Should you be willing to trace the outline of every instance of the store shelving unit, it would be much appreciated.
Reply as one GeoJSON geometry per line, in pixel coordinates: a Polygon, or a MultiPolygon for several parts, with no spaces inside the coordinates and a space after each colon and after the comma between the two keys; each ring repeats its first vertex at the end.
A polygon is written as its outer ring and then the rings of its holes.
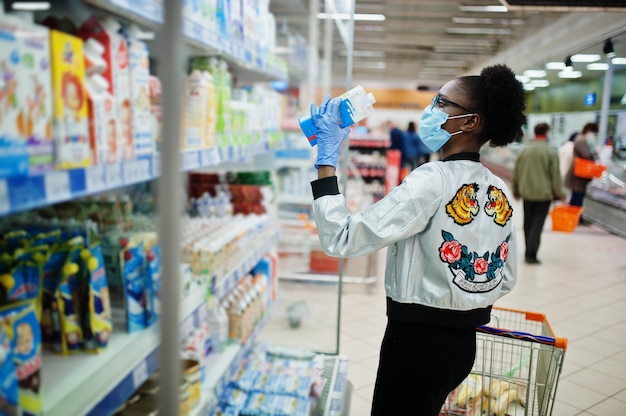
{"type": "MultiPolygon", "coordinates": [[[[169,325],[159,322],[139,332],[131,333],[115,327],[106,350],[97,355],[79,354],[71,356],[58,356],[46,351],[42,352],[43,415],[85,414],[90,415],[113,414],[151,374],[163,365],[164,357],[179,366],[179,357],[169,348],[205,320],[210,308],[224,297],[254,267],[267,251],[278,244],[280,231],[275,229],[256,242],[246,258],[223,276],[206,277],[177,303],[177,331],[162,332],[169,325]]],[[[53,204],[107,192],[133,185],[163,179],[175,184],[176,173],[240,164],[268,151],[276,131],[259,131],[252,145],[232,146],[194,151],[166,152],[142,159],[61,171],[57,170],[38,175],[0,179],[0,216],[6,216],[53,204]],[[165,154],[179,154],[176,172],[163,167],[165,154]]],[[[244,84],[288,79],[285,62],[250,45],[231,42],[183,18],[181,26],[183,39],[192,54],[219,56],[226,60],[237,83],[244,84]]],[[[191,411],[193,416],[209,414],[216,406],[217,398],[234,374],[243,358],[247,356],[269,317],[269,312],[256,326],[251,335],[242,344],[231,344],[223,351],[211,354],[206,364],[207,372],[200,404],[191,411]]],[[[131,23],[160,32],[167,26],[164,15],[171,4],[160,1],[118,0],[83,0],[84,4],[100,14],[109,14],[131,23]]],[[[327,393],[328,404],[320,415],[327,414],[330,408],[341,408],[344,401],[348,359],[332,360],[327,393]]],[[[163,222],[174,210],[169,210],[164,214],[160,209],[163,222]]],[[[165,383],[164,397],[173,390],[165,383]]],[[[189,268],[178,265],[182,273],[189,273],[189,268]]],[[[179,62],[170,62],[167,66],[171,69],[179,62]]]]}

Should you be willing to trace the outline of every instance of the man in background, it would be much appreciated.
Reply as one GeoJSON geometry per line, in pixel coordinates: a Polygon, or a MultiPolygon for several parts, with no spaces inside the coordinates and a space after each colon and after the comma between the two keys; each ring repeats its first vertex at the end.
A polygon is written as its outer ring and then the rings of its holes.
{"type": "Polygon", "coordinates": [[[543,226],[553,200],[565,200],[566,196],[563,187],[563,182],[560,172],[558,150],[548,144],[548,138],[549,126],[545,123],[538,123],[534,129],[534,140],[521,151],[515,163],[512,181],[512,190],[514,198],[523,198],[525,246],[525,261],[529,264],[539,264],[540,262],[537,257],[543,226]]]}

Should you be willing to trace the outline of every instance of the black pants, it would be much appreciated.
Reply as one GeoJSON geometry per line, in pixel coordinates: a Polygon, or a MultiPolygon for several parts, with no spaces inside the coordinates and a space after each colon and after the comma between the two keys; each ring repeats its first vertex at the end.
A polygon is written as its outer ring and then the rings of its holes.
{"type": "Polygon", "coordinates": [[[536,259],[540,243],[542,230],[550,207],[551,201],[530,201],[524,200],[523,204],[524,212],[524,223],[525,243],[526,249],[525,253],[526,259],[536,259]]]}
{"type": "Polygon", "coordinates": [[[394,416],[399,415],[422,416],[437,416],[448,394],[464,380],[470,372],[474,362],[476,351],[476,335],[475,328],[446,328],[407,323],[400,323],[389,320],[387,325],[380,353],[380,360],[374,392],[371,415],[376,416],[394,416]]]}

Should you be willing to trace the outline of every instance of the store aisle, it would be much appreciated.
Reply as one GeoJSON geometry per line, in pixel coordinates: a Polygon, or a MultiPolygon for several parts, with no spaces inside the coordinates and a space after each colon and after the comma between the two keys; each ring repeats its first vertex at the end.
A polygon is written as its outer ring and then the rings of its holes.
{"type": "MultiPolygon", "coordinates": [[[[519,283],[512,293],[499,301],[499,306],[545,313],[557,336],[570,339],[557,392],[557,400],[553,414],[557,416],[626,416],[626,239],[610,234],[595,226],[579,227],[572,233],[553,232],[548,218],[539,254],[542,265],[527,265],[522,261],[519,266],[519,283]]],[[[340,343],[340,353],[351,357],[348,377],[354,386],[350,416],[365,416],[369,414],[378,360],[378,352],[385,325],[385,299],[381,276],[376,293],[369,294],[361,285],[346,285],[342,305],[342,323],[340,343]]],[[[521,202],[514,203],[518,230],[521,230],[521,202]]],[[[519,234],[521,249],[523,254],[523,235],[519,234]]]]}

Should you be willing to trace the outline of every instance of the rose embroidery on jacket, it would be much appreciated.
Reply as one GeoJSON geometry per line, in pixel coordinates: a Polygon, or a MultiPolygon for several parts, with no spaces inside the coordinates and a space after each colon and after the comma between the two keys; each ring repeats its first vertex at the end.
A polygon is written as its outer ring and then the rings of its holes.
{"type": "Polygon", "coordinates": [[[442,230],[443,242],[439,248],[439,253],[441,260],[445,262],[454,275],[454,283],[462,289],[469,292],[484,292],[492,290],[499,284],[502,279],[502,270],[507,259],[508,255],[510,234],[492,253],[488,251],[481,255],[457,241],[451,233],[442,230]]]}

